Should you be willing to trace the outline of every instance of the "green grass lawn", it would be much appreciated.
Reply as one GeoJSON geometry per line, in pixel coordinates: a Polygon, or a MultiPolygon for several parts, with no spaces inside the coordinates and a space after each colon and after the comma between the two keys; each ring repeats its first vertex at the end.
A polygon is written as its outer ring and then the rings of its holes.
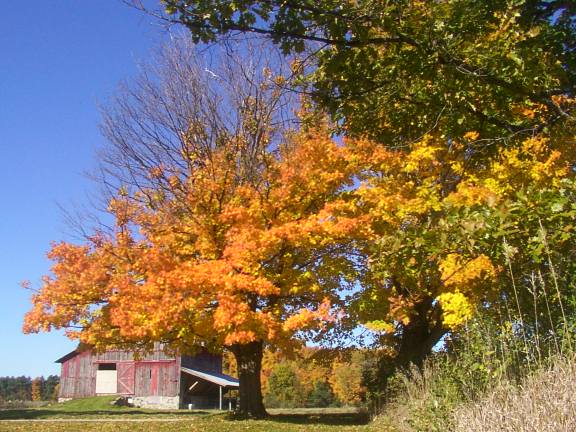
{"type": "Polygon", "coordinates": [[[24,431],[61,432],[67,431],[94,432],[156,431],[161,432],[180,432],[186,431],[197,432],[276,431],[282,432],[295,431],[340,431],[387,432],[382,426],[376,427],[369,423],[367,414],[351,409],[288,409],[268,410],[271,415],[269,419],[260,421],[231,419],[229,415],[216,410],[194,411],[179,410],[177,411],[153,410],[134,408],[114,407],[110,405],[111,398],[101,397],[82,399],[40,408],[0,410],[0,432],[24,431]]]}
{"type": "Polygon", "coordinates": [[[192,416],[198,417],[205,415],[211,415],[221,412],[217,411],[155,410],[150,409],[119,407],[110,404],[117,397],[111,396],[105,397],[95,397],[79,399],[61,403],[57,403],[39,408],[24,408],[0,410],[0,421],[5,420],[16,420],[21,419],[34,420],[45,419],[108,418],[108,419],[117,417],[130,418],[160,418],[175,417],[184,418],[192,416]]]}

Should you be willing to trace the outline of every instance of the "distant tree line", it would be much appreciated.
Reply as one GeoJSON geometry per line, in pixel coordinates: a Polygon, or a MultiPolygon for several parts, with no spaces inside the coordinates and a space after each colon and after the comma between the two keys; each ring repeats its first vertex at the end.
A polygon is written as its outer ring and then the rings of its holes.
{"type": "MultiPolygon", "coordinates": [[[[265,350],[263,357],[261,380],[265,405],[272,408],[328,407],[351,406],[365,406],[371,395],[373,378],[371,376],[376,358],[376,352],[363,349],[352,349],[334,350],[311,347],[303,347],[292,355],[287,356],[277,351],[265,350]]],[[[224,354],[224,368],[226,373],[237,375],[237,371],[232,356],[228,353],[224,354]]]]}
{"type": "Polygon", "coordinates": [[[57,398],[57,387],[59,383],[59,377],[56,375],[51,375],[46,378],[42,377],[33,378],[24,376],[16,377],[0,377],[0,401],[23,401],[52,400],[57,398]]]}

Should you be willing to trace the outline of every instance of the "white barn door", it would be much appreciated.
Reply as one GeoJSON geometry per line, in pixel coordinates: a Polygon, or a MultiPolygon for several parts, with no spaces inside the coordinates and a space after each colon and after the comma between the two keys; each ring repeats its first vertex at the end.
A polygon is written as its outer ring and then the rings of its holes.
{"type": "Polygon", "coordinates": [[[117,370],[102,370],[98,369],[96,375],[96,394],[117,394],[117,370]]]}

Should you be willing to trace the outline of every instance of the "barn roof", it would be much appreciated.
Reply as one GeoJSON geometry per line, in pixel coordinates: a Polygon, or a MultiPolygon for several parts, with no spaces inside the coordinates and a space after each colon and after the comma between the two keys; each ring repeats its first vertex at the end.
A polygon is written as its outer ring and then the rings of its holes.
{"type": "Polygon", "coordinates": [[[239,380],[228,375],[219,373],[211,372],[204,372],[183,367],[181,367],[181,371],[201,379],[205,380],[223,387],[229,387],[238,388],[239,386],[239,380]]]}
{"type": "Polygon", "coordinates": [[[62,357],[56,360],[55,363],[63,363],[77,355],[79,353],[78,349],[76,349],[68,353],[62,357]]]}

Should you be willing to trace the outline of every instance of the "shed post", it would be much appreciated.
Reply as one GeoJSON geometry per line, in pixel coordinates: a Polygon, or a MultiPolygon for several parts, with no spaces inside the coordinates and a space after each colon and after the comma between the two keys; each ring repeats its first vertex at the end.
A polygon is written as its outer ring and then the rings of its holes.
{"type": "Polygon", "coordinates": [[[219,389],[219,409],[222,410],[223,406],[223,396],[222,387],[220,384],[219,389]]]}

